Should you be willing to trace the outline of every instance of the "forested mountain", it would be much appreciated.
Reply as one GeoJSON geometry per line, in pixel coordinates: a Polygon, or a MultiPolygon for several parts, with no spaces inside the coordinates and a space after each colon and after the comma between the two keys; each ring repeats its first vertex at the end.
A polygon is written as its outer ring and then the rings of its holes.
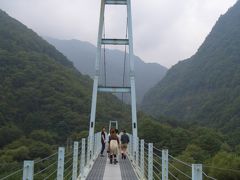
{"type": "MultiPolygon", "coordinates": [[[[22,168],[22,161],[28,159],[37,161],[54,153],[57,147],[64,145],[68,137],[79,141],[81,137],[87,136],[88,125],[90,109],[92,85],[92,81],[88,76],[84,76],[75,69],[70,61],[53,47],[31,30],[16,20],[10,17],[4,12],[0,10],[0,163],[0,178],[5,176],[22,168]]],[[[140,112],[138,113],[139,137],[145,139],[147,143],[152,141],[157,148],[168,148],[172,155],[189,163],[203,163],[210,166],[225,168],[238,169],[240,166],[240,149],[238,136],[224,136],[222,133],[210,128],[203,128],[196,125],[180,123],[168,118],[164,117],[159,118],[158,120],[166,123],[160,123],[140,112]]],[[[129,131],[131,127],[129,106],[124,105],[114,96],[101,94],[98,99],[97,116],[97,125],[96,130],[103,126],[108,124],[109,120],[118,120],[121,127],[125,128],[129,131]]],[[[240,179],[240,173],[208,168],[204,167],[205,172],[219,180],[236,179],[240,179]]],[[[42,161],[38,166],[34,166],[34,172],[42,171],[43,173],[37,175],[33,178],[41,180],[45,178],[47,172],[43,172],[47,162],[42,161]]],[[[186,178],[172,169],[173,175],[182,180],[186,178]]],[[[189,173],[189,168],[181,167],[175,162],[172,163],[183,171],[189,173]]],[[[21,179],[21,172],[10,179],[21,179]]]]}
{"type": "MultiPolygon", "coordinates": [[[[61,52],[68,57],[68,59],[72,61],[77,69],[82,73],[93,77],[94,73],[95,56],[96,52],[96,47],[88,42],[84,42],[77,40],[60,40],[47,37],[46,40],[57,48],[61,52]]],[[[146,92],[151,88],[157,84],[164,76],[167,70],[168,69],[156,63],[146,63],[142,60],[139,57],[135,56],[135,65],[136,85],[137,103],[140,104],[146,92]]],[[[124,52],[118,50],[114,50],[106,49],[106,62],[107,84],[110,85],[117,86],[121,86],[123,81],[124,61],[124,52]]],[[[128,84],[127,80],[129,76],[129,68],[126,62],[126,73],[125,78],[126,84],[128,84]]],[[[101,83],[104,83],[103,77],[104,75],[103,70],[103,66],[101,70],[102,79],[101,83]]],[[[103,65],[103,61],[101,64],[103,65]]]]}
{"type": "MultiPolygon", "coordinates": [[[[4,163],[9,162],[38,157],[44,157],[51,153],[52,145],[56,144],[60,145],[66,142],[66,138],[71,137],[78,137],[88,130],[88,123],[89,119],[92,87],[92,80],[87,76],[82,75],[72,64],[68,59],[30,29],[16,20],[10,17],[4,12],[0,10],[0,159],[1,163],[0,168],[0,174],[8,169],[8,166],[4,166],[4,163]]],[[[114,96],[110,95],[99,95],[97,118],[97,128],[101,127],[103,123],[108,124],[109,120],[115,119],[120,121],[123,126],[130,122],[128,114],[128,109],[122,112],[123,106],[121,102],[114,96]]]]}
{"type": "Polygon", "coordinates": [[[148,92],[144,99],[142,108],[147,112],[157,117],[161,114],[174,117],[179,120],[195,121],[205,125],[220,128],[226,132],[230,132],[235,129],[239,133],[240,121],[240,2],[238,1],[226,14],[221,16],[204,42],[195,55],[188,59],[178,63],[170,69],[164,79],[148,92]]]}

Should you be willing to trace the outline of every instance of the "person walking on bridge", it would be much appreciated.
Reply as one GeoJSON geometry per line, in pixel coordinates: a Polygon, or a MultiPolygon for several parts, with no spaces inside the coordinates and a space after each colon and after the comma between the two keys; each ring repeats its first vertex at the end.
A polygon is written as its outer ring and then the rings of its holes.
{"type": "Polygon", "coordinates": [[[121,145],[122,159],[126,159],[126,154],[127,148],[129,141],[129,137],[126,133],[126,130],[123,130],[123,133],[121,137],[121,145]]]}
{"type": "Polygon", "coordinates": [[[106,131],[105,127],[102,128],[101,137],[101,142],[102,146],[101,153],[101,157],[104,157],[103,153],[105,149],[106,141],[106,132],[104,131],[106,131]]]}
{"type": "Polygon", "coordinates": [[[113,162],[114,159],[114,165],[115,164],[117,163],[117,159],[116,159],[118,151],[119,145],[119,140],[117,135],[116,132],[115,128],[111,128],[110,132],[109,143],[110,159],[110,164],[112,164],[113,162]]]}

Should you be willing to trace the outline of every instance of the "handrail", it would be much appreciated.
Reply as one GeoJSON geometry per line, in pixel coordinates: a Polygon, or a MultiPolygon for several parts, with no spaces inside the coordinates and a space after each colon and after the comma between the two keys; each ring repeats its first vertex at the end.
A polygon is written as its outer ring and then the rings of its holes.
{"type": "MultiPolygon", "coordinates": [[[[154,178],[164,180],[168,179],[168,175],[174,179],[178,180],[177,174],[180,174],[190,179],[192,178],[192,177],[174,164],[172,163],[179,163],[189,168],[188,172],[192,172],[193,178],[194,169],[200,167],[200,175],[198,172],[197,176],[204,176],[209,179],[216,180],[216,178],[210,176],[205,173],[201,167],[208,168],[239,173],[240,170],[223,168],[206,165],[196,166],[184,161],[177,158],[168,153],[166,149],[162,150],[152,145],[150,145],[142,140],[137,140],[138,145],[136,150],[133,149],[133,138],[131,134],[129,134],[131,140],[129,144],[128,152],[128,156],[131,161],[132,162],[138,177],[150,180],[154,178]]],[[[73,172],[74,166],[76,169],[76,158],[80,156],[80,160],[77,160],[80,164],[80,172],[76,175],[79,177],[86,178],[92,167],[95,159],[100,152],[101,144],[101,137],[100,133],[96,133],[95,136],[94,147],[94,151],[90,154],[88,146],[88,141],[82,141],[76,148],[72,148],[72,151],[64,155],[63,158],[67,160],[63,163],[64,167],[65,165],[63,173],[65,173],[64,177],[74,177],[74,175],[70,176],[73,172]],[[86,144],[81,144],[84,142],[86,144]]],[[[57,158],[58,151],[49,156],[38,160],[33,161],[35,165],[37,165],[42,162],[47,163],[46,167],[45,167],[34,173],[32,173],[32,176],[35,177],[42,174],[44,180],[52,178],[57,174],[59,170],[57,164],[59,163],[57,158]]],[[[0,180],[4,180],[17,174],[24,170],[24,168],[17,170],[6,176],[1,178],[0,180]]]]}

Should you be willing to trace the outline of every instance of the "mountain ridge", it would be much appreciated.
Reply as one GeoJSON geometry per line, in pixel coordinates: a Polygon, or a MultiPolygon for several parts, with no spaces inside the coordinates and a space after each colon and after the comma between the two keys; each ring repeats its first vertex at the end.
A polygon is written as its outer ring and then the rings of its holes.
{"type": "Polygon", "coordinates": [[[239,123],[238,119],[239,115],[237,108],[238,100],[240,94],[237,93],[239,89],[239,84],[240,68],[239,64],[240,52],[240,21],[240,2],[238,1],[233,7],[229,9],[227,13],[219,18],[212,30],[198,50],[197,53],[190,58],[180,62],[171,68],[163,79],[145,95],[143,102],[143,109],[156,117],[162,114],[168,116],[172,116],[180,120],[193,121],[224,129],[228,131],[235,128],[239,123]]]}
{"type": "MultiPolygon", "coordinates": [[[[61,52],[65,55],[72,61],[75,66],[81,73],[86,74],[93,78],[94,75],[94,70],[95,60],[96,48],[93,44],[74,39],[72,40],[62,40],[46,37],[44,38],[57,48],[61,52]]],[[[140,104],[145,93],[152,87],[161,79],[163,78],[167,70],[167,68],[157,63],[146,63],[138,57],[134,55],[135,63],[136,87],[137,98],[138,104],[140,104]]],[[[106,62],[107,84],[114,86],[122,86],[123,70],[123,66],[124,52],[114,49],[106,49],[106,62]]],[[[127,80],[128,74],[126,73],[125,76],[126,84],[130,84],[127,80]]],[[[104,78],[102,73],[101,80],[102,84],[104,84],[104,78]]],[[[126,72],[129,71],[128,65],[126,65],[126,72]]],[[[103,66],[101,66],[101,72],[103,72],[103,66]]],[[[119,96],[121,100],[122,96],[119,96]]]]}
{"type": "MultiPolygon", "coordinates": [[[[22,132],[26,137],[32,132],[41,129],[48,130],[62,138],[61,142],[65,141],[65,138],[78,131],[88,129],[92,88],[92,80],[87,76],[81,74],[65,56],[44,40],[33,31],[23,24],[7,15],[5,12],[0,10],[0,81],[0,122],[1,126],[0,135],[2,128],[14,125],[17,132],[22,132]]],[[[131,123],[125,112],[121,113],[119,112],[124,106],[115,96],[109,95],[100,95],[98,101],[98,110],[97,117],[99,124],[108,123],[108,119],[112,118],[114,113],[119,115],[119,120],[124,119],[124,123],[131,123]]],[[[11,141],[3,143],[0,138],[0,147],[12,142],[11,141]]]]}

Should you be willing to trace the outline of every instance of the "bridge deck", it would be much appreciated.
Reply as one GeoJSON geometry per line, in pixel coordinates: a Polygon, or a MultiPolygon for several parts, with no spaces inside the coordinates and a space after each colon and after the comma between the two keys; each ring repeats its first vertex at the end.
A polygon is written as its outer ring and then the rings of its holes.
{"type": "Polygon", "coordinates": [[[115,164],[117,165],[111,164],[109,163],[109,159],[105,156],[106,157],[98,157],[94,164],[92,169],[89,174],[87,178],[87,180],[114,180],[138,180],[138,179],[129,160],[130,159],[123,160],[119,158],[119,163],[115,164]]]}

